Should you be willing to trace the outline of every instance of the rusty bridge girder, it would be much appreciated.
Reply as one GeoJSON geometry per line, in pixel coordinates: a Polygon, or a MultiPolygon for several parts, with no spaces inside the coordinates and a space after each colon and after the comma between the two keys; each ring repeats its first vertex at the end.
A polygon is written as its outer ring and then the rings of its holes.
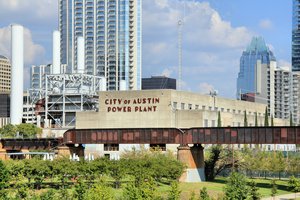
{"type": "Polygon", "coordinates": [[[2,148],[6,150],[14,150],[18,151],[23,149],[34,150],[48,150],[56,147],[62,144],[63,142],[63,138],[2,138],[0,141],[2,145],[2,148]]]}
{"type": "Polygon", "coordinates": [[[229,127],[207,128],[199,127],[187,129],[167,128],[144,128],[122,129],[70,129],[64,133],[64,143],[69,144],[184,144],[259,144],[300,144],[300,127],[280,126],[282,127],[229,127]]]}

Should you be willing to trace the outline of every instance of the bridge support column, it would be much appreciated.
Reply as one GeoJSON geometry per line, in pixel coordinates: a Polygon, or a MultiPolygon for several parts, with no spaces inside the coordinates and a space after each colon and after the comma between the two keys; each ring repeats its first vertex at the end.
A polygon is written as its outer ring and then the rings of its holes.
{"type": "Polygon", "coordinates": [[[203,150],[204,148],[200,145],[202,144],[196,144],[192,147],[186,146],[180,146],[176,149],[178,149],[178,160],[185,164],[187,168],[182,175],[179,180],[179,181],[184,182],[198,182],[205,181],[204,164],[204,155],[203,150]]]}
{"type": "Polygon", "coordinates": [[[6,150],[7,149],[4,149],[2,144],[0,141],[0,160],[5,160],[9,159],[9,158],[6,153],[7,153],[6,150]]]}
{"type": "Polygon", "coordinates": [[[74,154],[75,154],[80,157],[84,157],[84,148],[81,144],[77,147],[73,146],[69,147],[70,146],[60,146],[56,149],[58,149],[57,155],[58,153],[58,156],[67,157],[69,157],[73,155],[74,154]]]}

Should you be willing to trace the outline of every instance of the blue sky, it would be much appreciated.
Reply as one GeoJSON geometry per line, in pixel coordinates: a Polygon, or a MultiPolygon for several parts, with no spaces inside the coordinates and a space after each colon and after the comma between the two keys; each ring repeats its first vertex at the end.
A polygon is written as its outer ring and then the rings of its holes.
{"type": "MultiPolygon", "coordinates": [[[[153,75],[167,75],[177,79],[178,66],[177,31],[177,21],[184,16],[183,37],[183,56],[182,89],[195,92],[206,93],[213,89],[218,90],[220,96],[234,98],[236,90],[236,79],[239,68],[239,58],[253,36],[263,36],[266,42],[274,53],[280,66],[290,66],[291,42],[292,0],[188,0],[184,1],[170,0],[143,0],[143,77],[149,77],[153,75]]],[[[57,8],[57,0],[0,0],[0,54],[10,56],[10,35],[9,24],[18,23],[25,27],[25,66],[24,74],[26,82],[25,86],[29,86],[29,68],[32,64],[36,65],[50,63],[52,58],[52,31],[57,28],[58,23],[57,8]]]]}

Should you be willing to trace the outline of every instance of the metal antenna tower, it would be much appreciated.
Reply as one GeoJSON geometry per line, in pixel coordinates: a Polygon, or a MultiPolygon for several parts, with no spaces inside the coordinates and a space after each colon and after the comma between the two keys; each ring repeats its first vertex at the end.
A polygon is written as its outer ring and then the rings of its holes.
{"type": "MultiPolygon", "coordinates": [[[[185,9],[186,4],[185,0],[183,0],[183,16],[180,16],[177,23],[178,29],[178,89],[180,92],[182,85],[182,30],[184,23],[185,17],[185,13],[186,7],[185,9]]],[[[180,1],[177,3],[180,4],[180,1]]]]}
{"type": "Polygon", "coordinates": [[[178,88],[179,92],[181,90],[182,74],[182,28],[183,22],[182,20],[178,20],[178,25],[177,23],[178,27],[178,88]]]}

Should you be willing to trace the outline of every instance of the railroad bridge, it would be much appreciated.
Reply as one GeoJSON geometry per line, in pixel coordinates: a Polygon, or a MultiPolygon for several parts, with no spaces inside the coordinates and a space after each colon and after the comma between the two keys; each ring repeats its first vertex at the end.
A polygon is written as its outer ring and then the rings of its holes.
{"type": "Polygon", "coordinates": [[[179,144],[177,156],[179,160],[185,163],[188,168],[182,180],[194,180],[199,181],[204,180],[204,160],[202,144],[300,144],[300,127],[296,126],[283,126],[279,127],[228,127],[208,128],[198,127],[186,129],[172,128],[151,128],[97,129],[70,129],[65,132],[63,138],[48,138],[26,139],[1,139],[0,152],[29,150],[34,149],[39,149],[50,150],[57,149],[58,154],[69,156],[74,153],[80,156],[84,156],[84,151],[83,144],[150,144],[154,145],[169,144],[179,144]]]}

